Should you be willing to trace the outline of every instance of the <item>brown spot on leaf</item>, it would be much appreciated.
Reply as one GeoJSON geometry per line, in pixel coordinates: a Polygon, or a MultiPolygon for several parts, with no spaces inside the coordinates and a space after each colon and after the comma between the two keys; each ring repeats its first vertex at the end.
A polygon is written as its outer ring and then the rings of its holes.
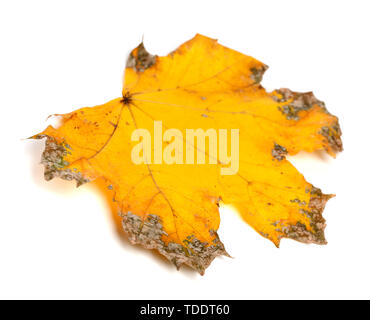
{"type": "Polygon", "coordinates": [[[140,45],[131,52],[127,60],[126,65],[127,68],[132,68],[136,71],[138,72],[142,72],[149,68],[154,64],[155,64],[157,56],[151,54],[147,52],[142,42],[140,45]]]}
{"type": "Polygon", "coordinates": [[[312,186],[310,193],[311,197],[308,206],[308,210],[300,209],[300,212],[308,217],[310,221],[311,230],[308,230],[306,226],[303,223],[299,222],[293,225],[286,225],[283,223],[281,223],[281,229],[277,229],[283,233],[282,237],[286,237],[305,243],[326,244],[327,242],[325,238],[324,231],[326,226],[326,222],[322,215],[322,213],[328,200],[334,196],[332,195],[327,195],[322,193],[321,190],[312,186]]]}
{"type": "Polygon", "coordinates": [[[46,135],[37,135],[36,138],[39,139],[46,137],[45,148],[44,153],[43,151],[41,162],[44,166],[44,178],[48,181],[56,177],[70,181],[75,179],[77,183],[77,187],[85,183],[90,181],[82,176],[81,172],[77,172],[65,167],[66,167],[70,164],[63,159],[68,153],[66,149],[67,145],[63,145],[62,143],[58,143],[55,139],[46,135]]]}
{"type": "Polygon", "coordinates": [[[268,69],[268,67],[267,65],[263,65],[257,68],[255,67],[252,67],[250,70],[252,74],[251,73],[251,78],[254,82],[255,84],[259,84],[262,80],[264,72],[268,69]]]}
{"type": "Polygon", "coordinates": [[[322,127],[319,133],[325,138],[329,146],[334,152],[338,152],[343,150],[343,147],[342,142],[340,137],[341,135],[341,131],[340,127],[338,123],[336,123],[330,127],[326,126],[322,127]]]}
{"type": "Polygon", "coordinates": [[[282,88],[274,91],[272,96],[275,101],[283,103],[277,108],[285,115],[288,120],[300,120],[299,113],[302,111],[311,109],[314,105],[318,105],[320,107],[327,113],[324,102],[320,101],[314,96],[312,92],[308,92],[304,93],[294,92],[286,88],[282,88]]]}
{"type": "Polygon", "coordinates": [[[274,143],[274,147],[271,152],[272,156],[279,161],[281,161],[285,159],[285,157],[287,154],[288,153],[286,148],[276,143],[274,143]]]}
{"type": "Polygon", "coordinates": [[[173,242],[165,243],[162,239],[162,235],[167,235],[164,230],[159,216],[151,214],[143,221],[140,217],[130,212],[121,215],[123,228],[132,244],[139,244],[145,248],[150,249],[156,249],[170,261],[179,269],[184,264],[196,269],[199,273],[203,275],[205,270],[210,264],[214,258],[220,255],[228,255],[218,237],[216,232],[211,230],[210,232],[214,237],[213,243],[202,242],[193,235],[189,235],[183,242],[183,245],[173,242]]]}

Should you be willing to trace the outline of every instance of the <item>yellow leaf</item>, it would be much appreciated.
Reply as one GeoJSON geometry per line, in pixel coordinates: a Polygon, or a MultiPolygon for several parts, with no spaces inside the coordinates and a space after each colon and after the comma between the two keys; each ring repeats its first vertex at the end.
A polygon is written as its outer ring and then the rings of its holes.
{"type": "Polygon", "coordinates": [[[217,255],[228,255],[217,234],[220,221],[218,209],[220,202],[234,206],[249,225],[278,246],[282,238],[287,237],[303,242],[322,244],[326,243],[324,235],[325,221],[321,214],[329,197],[311,185],[284,157],[302,150],[310,152],[323,149],[333,156],[342,149],[338,119],[329,113],[322,102],[316,99],[312,93],[296,93],[284,88],[268,93],[259,83],[267,66],[253,58],[220,45],[214,40],[201,35],[196,36],[165,57],[151,56],[141,44],[131,52],[127,62],[122,96],[103,105],[90,108],[83,108],[62,116],[62,125],[57,129],[50,126],[33,138],[47,138],[42,160],[47,181],[57,176],[68,180],[76,180],[78,185],[91,181],[104,181],[106,188],[111,189],[115,199],[111,204],[131,242],[158,251],[178,267],[186,264],[202,273],[217,255]]]}

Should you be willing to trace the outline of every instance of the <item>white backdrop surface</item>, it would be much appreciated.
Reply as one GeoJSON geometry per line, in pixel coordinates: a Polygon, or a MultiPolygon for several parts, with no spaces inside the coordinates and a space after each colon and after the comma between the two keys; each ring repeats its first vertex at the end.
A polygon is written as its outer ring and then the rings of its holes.
{"type": "Polygon", "coordinates": [[[50,298],[176,299],[343,298],[370,298],[369,209],[369,67],[369,1],[72,1],[1,1],[0,12],[1,193],[0,226],[0,298],[50,298]],[[53,113],[65,113],[84,106],[94,106],[120,96],[126,55],[143,39],[150,53],[164,55],[195,35],[199,33],[218,39],[220,43],[254,57],[270,66],[261,84],[269,90],[284,87],[297,91],[313,91],[340,120],[343,133],[344,151],[335,160],[323,154],[300,154],[290,159],[309,181],[327,193],[335,193],[336,197],[328,202],[324,215],[327,221],[326,237],[329,243],[325,246],[307,245],[283,239],[280,250],[242,222],[236,213],[225,210],[221,212],[220,236],[232,258],[216,258],[203,277],[187,269],[179,272],[171,265],[150,252],[130,245],[117,235],[108,209],[103,199],[88,184],[76,189],[74,183],[60,180],[43,181],[43,167],[39,163],[44,142],[23,140],[47,126],[46,117],[53,113]]]}

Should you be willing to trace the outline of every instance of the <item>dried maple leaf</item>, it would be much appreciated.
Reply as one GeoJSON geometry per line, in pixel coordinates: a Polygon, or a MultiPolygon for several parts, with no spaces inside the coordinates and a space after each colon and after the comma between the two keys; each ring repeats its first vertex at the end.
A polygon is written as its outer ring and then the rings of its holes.
{"type": "MultiPolygon", "coordinates": [[[[306,181],[284,156],[304,150],[309,152],[324,149],[332,156],[342,149],[338,119],[329,113],[322,102],[316,99],[312,93],[296,93],[284,88],[268,93],[259,83],[267,66],[253,58],[220,45],[214,40],[201,35],[197,35],[167,56],[161,57],[150,55],[141,44],[131,52],[127,62],[122,96],[103,105],[90,108],[83,108],[61,116],[62,124],[58,129],[51,126],[33,138],[47,138],[42,158],[46,180],[58,177],[68,180],[76,180],[78,185],[101,178],[106,182],[106,186],[114,191],[113,205],[131,242],[158,251],[178,267],[186,264],[202,273],[217,255],[228,255],[217,234],[220,221],[218,209],[219,202],[233,205],[249,225],[278,246],[281,239],[285,237],[308,243],[325,244],[323,209],[331,195],[326,195],[306,181]],[[219,157],[212,164],[159,164],[148,157],[144,164],[135,164],[131,158],[131,152],[139,142],[132,141],[132,133],[139,128],[147,129],[152,135],[159,134],[154,127],[154,121],[162,121],[163,129],[175,128],[185,137],[185,129],[240,129],[239,166],[236,174],[222,175],[219,170],[226,165],[219,157]]],[[[209,146],[197,144],[182,137],[184,145],[197,149],[198,157],[210,154],[209,146]]],[[[150,146],[151,156],[161,159],[162,146],[150,146]]]]}

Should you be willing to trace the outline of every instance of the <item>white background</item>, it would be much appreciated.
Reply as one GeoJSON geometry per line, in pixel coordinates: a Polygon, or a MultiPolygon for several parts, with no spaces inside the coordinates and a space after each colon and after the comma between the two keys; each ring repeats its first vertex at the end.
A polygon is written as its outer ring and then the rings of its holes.
{"type": "Polygon", "coordinates": [[[369,1],[363,1],[158,1],[5,1],[0,1],[0,104],[1,128],[0,298],[115,298],[123,299],[208,298],[253,299],[267,298],[370,298],[369,129],[369,56],[369,1]],[[233,259],[217,257],[203,277],[187,269],[180,271],[151,252],[132,246],[118,236],[105,203],[88,184],[76,189],[74,183],[58,180],[47,182],[43,180],[43,169],[39,162],[44,142],[22,140],[44,129],[46,116],[53,113],[65,113],[84,106],[94,106],[120,96],[125,59],[130,50],[140,43],[143,35],[146,47],[151,53],[165,55],[196,34],[200,33],[215,38],[222,44],[257,58],[270,66],[262,83],[269,90],[285,86],[295,91],[313,91],[318,98],[325,101],[329,111],[340,117],[345,151],[334,160],[323,154],[300,154],[291,160],[310,182],[327,193],[336,193],[336,197],[328,202],[324,215],[327,220],[327,246],[306,245],[283,239],[280,250],[243,223],[236,213],[226,211],[221,214],[220,236],[233,259]]]}

